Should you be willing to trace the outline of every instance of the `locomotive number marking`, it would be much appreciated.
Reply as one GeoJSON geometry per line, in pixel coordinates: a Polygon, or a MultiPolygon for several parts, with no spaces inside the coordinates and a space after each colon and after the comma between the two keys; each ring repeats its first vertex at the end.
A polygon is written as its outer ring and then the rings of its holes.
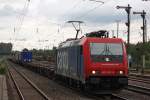
{"type": "Polygon", "coordinates": [[[64,51],[59,51],[57,57],[57,64],[59,69],[63,69],[62,68],[66,70],[68,69],[68,53],[64,51]]]}

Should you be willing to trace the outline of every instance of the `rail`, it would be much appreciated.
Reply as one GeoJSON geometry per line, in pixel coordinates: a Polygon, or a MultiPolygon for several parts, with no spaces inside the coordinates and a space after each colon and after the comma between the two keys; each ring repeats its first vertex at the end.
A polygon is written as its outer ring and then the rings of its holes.
{"type": "MultiPolygon", "coordinates": [[[[45,100],[50,100],[50,98],[41,90],[29,79],[23,74],[18,71],[14,66],[11,67],[25,80],[39,93],[45,100]]],[[[13,75],[8,66],[8,70],[9,74],[10,75],[17,90],[19,96],[21,100],[25,100],[23,94],[20,89],[16,81],[15,80],[13,75]]]]}
{"type": "Polygon", "coordinates": [[[114,98],[121,100],[130,100],[126,98],[115,94],[111,94],[111,97],[114,98]]]}
{"type": "Polygon", "coordinates": [[[141,86],[134,85],[128,84],[128,87],[125,89],[132,91],[146,95],[150,95],[150,88],[145,87],[141,86]]]}

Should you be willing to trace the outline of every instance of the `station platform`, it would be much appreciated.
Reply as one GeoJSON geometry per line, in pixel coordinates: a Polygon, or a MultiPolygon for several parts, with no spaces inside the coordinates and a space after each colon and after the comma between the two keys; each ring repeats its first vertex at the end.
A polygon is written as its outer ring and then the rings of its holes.
{"type": "Polygon", "coordinates": [[[6,77],[4,75],[0,75],[0,100],[8,100],[8,94],[7,90],[6,77]]]}

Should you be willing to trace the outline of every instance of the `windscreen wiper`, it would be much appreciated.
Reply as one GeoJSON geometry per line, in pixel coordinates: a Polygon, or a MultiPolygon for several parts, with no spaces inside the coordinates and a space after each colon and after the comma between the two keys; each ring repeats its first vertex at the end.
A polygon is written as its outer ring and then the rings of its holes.
{"type": "Polygon", "coordinates": [[[104,50],[98,55],[106,55],[107,49],[107,45],[105,43],[104,48],[104,50]]]}

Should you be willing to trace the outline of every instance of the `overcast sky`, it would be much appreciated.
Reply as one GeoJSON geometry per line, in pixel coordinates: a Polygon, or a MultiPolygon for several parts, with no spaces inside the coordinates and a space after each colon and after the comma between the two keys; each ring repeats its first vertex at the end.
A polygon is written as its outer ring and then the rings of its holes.
{"type": "MultiPolygon", "coordinates": [[[[116,35],[116,20],[120,20],[119,37],[123,38],[125,42],[127,38],[126,30],[127,32],[127,28],[124,23],[127,21],[127,15],[124,9],[116,9],[116,5],[127,6],[129,3],[132,7],[132,11],[140,11],[144,10],[147,12],[148,30],[148,38],[150,38],[149,30],[150,18],[150,1],[144,2],[141,0],[101,0],[105,4],[88,0],[0,0],[0,42],[12,42],[14,45],[14,49],[20,50],[24,48],[32,49],[33,48],[41,49],[46,48],[46,49],[51,48],[58,45],[60,42],[65,40],[70,37],[72,38],[75,37],[76,33],[74,29],[71,24],[65,23],[69,20],[80,20],[84,22],[81,26],[82,28],[82,33],[80,33],[80,36],[85,34],[85,33],[102,29],[105,29],[109,31],[111,37],[113,30],[116,35]]],[[[142,40],[142,32],[140,28],[142,24],[141,16],[131,14],[131,42],[136,43],[142,40]]]]}

